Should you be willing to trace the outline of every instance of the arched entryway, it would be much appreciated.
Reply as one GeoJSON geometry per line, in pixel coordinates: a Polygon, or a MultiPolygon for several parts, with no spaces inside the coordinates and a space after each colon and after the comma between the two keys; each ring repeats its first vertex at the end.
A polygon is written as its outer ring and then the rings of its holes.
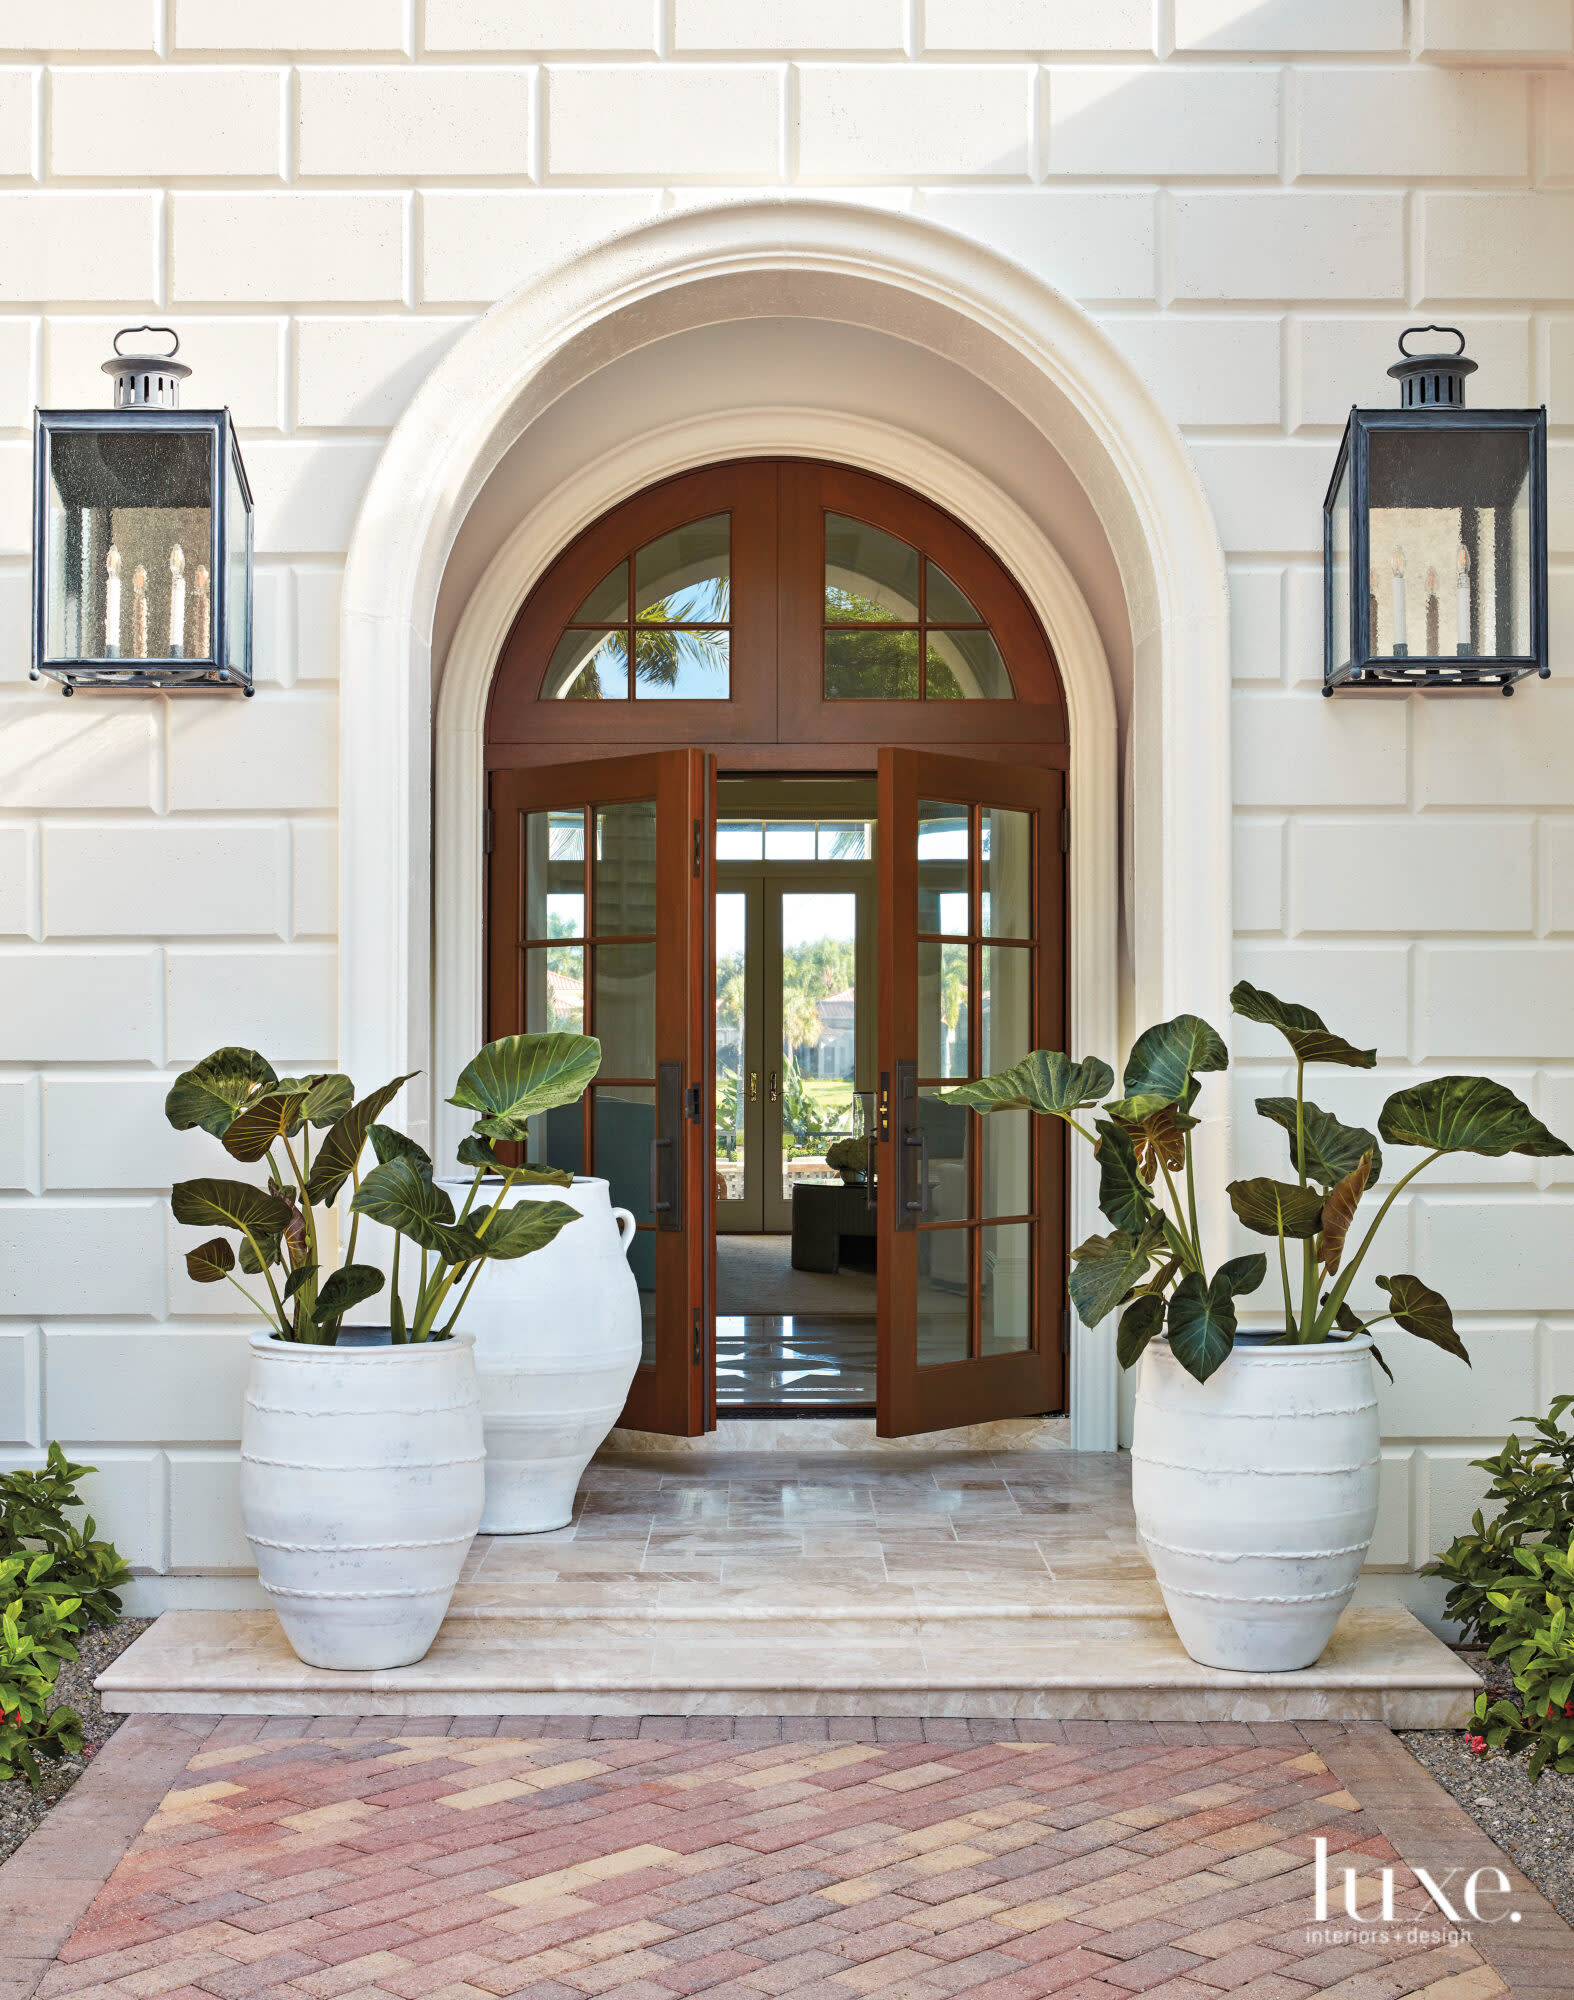
{"type": "MultiPolygon", "coordinates": [[[[1219,1012],[1228,986],[1228,624],[1222,560],[1208,504],[1181,442],[1129,365],[1081,309],[994,251],[929,223],[853,204],[773,197],[675,213],[586,250],[493,308],[448,351],[394,430],[369,487],[348,556],[341,626],[341,1060],[369,1074],[421,1068],[440,1086],[412,1085],[409,1118],[446,1155],[452,1144],[440,1088],[482,1033],[483,722],[492,671],[521,601],[568,540],[612,504],[666,475],[727,456],[779,452],[835,458],[935,493],[1006,560],[1055,646],[1071,715],[1070,1034],[1075,1047],[1113,1050],[1120,1007],[1151,1017],[1184,1006],[1219,1012]],[[458,627],[433,632],[453,558],[488,482],[515,449],[529,452],[581,386],[592,398],[606,370],[698,329],[746,326],[762,314],[911,345],[1010,405],[1006,439],[1049,448],[1096,516],[1119,570],[1134,666],[1125,911],[1119,894],[1116,707],[1104,643],[1050,516],[962,431],[937,438],[924,412],[780,393],[768,377],[750,395],[627,411],[614,438],[588,430],[576,457],[559,454],[492,554],[467,569],[458,627]]],[[[1099,1450],[1115,1441],[1116,1371],[1107,1342],[1072,1328],[1072,1440],[1099,1450]]],[[[1096,1229],[1096,1175],[1073,1162],[1073,1230],[1096,1229]]]]}
{"type": "Polygon", "coordinates": [[[632,1255],[646,1312],[645,1355],[628,1418],[642,1429],[700,1430],[729,1410],[873,1410],[885,1435],[1062,1409],[1066,1157],[1060,1134],[1017,1112],[985,1121],[946,1102],[946,1087],[1065,1041],[1066,702],[1050,645],[1021,588],[977,535],[913,490],[839,464],[799,459],[736,459],[659,482],[608,512],[556,558],[528,596],[503,647],[486,712],[489,860],[486,1033],[576,1029],[602,1038],[603,1070],[584,1104],[541,1121],[536,1158],[605,1177],[638,1222],[632,1255]],[[866,1178],[842,1182],[836,1156],[866,1178]]]}

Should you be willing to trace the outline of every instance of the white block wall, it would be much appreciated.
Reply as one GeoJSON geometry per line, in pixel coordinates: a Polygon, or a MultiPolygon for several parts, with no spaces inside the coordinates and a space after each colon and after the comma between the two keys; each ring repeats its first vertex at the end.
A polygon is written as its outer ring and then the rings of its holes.
{"type": "MultiPolygon", "coordinates": [[[[607,232],[728,190],[789,185],[910,209],[1013,256],[1094,313],[1186,434],[1226,543],[1235,617],[1238,967],[1381,1047],[1381,1072],[1316,1079],[1322,1101],[1370,1121],[1386,1089],[1443,1067],[1486,1067],[1514,1082],[1556,1128],[1574,1130],[1574,9],[1566,0],[783,0],[11,0],[0,16],[0,1452],[30,1463],[50,1435],[96,1462],[99,1513],[148,1578],[146,1601],[237,1591],[248,1563],[233,1504],[242,1323],[186,1280],[162,1198],[172,1177],[213,1163],[207,1143],[167,1133],[159,1108],[171,1074],[221,1040],[254,1041],[290,1067],[334,1058],[336,596],[344,550],[381,440],[446,345],[491,301],[607,232]],[[1402,324],[1458,318],[1482,364],[1476,400],[1551,405],[1555,680],[1504,701],[1321,700],[1320,500],[1349,403],[1388,401],[1384,369],[1402,324]],[[257,495],[257,700],[62,699],[26,683],[29,429],[33,404],[102,404],[109,333],[138,318],[175,318],[197,373],[188,399],[233,405],[257,495]]],[[[1384,1515],[1373,1560],[1407,1571],[1460,1525],[1480,1484],[1468,1461],[1574,1378],[1574,1173],[1521,1161],[1452,1170],[1398,1213],[1379,1268],[1414,1266],[1453,1295],[1477,1363],[1472,1375],[1392,1334],[1384,1515]]],[[[1284,1083],[1272,1042],[1246,1031],[1235,1086],[1246,1163],[1277,1164],[1276,1140],[1257,1141],[1249,1100],[1284,1083]]]]}

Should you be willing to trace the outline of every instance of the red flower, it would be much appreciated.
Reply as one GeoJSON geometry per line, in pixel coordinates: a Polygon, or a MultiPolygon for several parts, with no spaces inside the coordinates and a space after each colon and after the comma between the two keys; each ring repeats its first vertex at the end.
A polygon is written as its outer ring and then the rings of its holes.
{"type": "Polygon", "coordinates": [[[1467,1734],[1465,1739],[1466,1747],[1473,1753],[1479,1756],[1486,1754],[1488,1747],[1485,1738],[1477,1734],[1467,1734]]]}

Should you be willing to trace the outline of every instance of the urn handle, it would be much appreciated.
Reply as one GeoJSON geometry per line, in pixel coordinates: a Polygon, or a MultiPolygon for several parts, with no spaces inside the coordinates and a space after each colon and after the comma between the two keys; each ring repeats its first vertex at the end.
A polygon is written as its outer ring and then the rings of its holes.
{"type": "Polygon", "coordinates": [[[637,1226],[635,1216],[626,1208],[614,1207],[611,1212],[619,1234],[620,1248],[626,1258],[635,1236],[637,1226]]]}

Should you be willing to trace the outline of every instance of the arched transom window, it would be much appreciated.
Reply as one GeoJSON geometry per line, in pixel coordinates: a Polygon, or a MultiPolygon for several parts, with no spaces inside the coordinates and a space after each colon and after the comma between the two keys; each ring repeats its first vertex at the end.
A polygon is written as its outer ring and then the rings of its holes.
{"type": "Polygon", "coordinates": [[[1041,628],[1014,581],[978,539],[935,504],[877,477],[810,461],[752,460],[681,475],[635,496],[584,532],[543,577],[518,617],[501,660],[488,729],[491,741],[638,741],[650,727],[635,720],[638,704],[665,703],[659,740],[767,740],[1064,741],[1065,714],[1058,676],[1041,628]]]}

